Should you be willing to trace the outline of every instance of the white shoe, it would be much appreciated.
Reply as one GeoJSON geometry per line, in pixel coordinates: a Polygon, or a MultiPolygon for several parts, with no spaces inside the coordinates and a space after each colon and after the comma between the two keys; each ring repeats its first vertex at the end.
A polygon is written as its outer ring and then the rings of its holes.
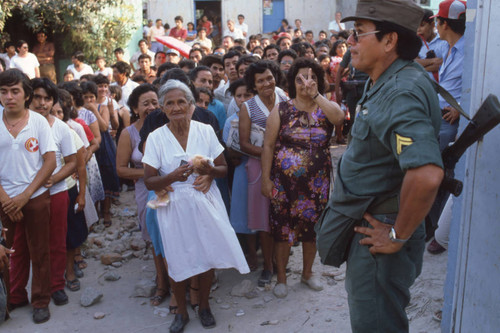
{"type": "Polygon", "coordinates": [[[301,279],[301,283],[303,283],[306,285],[310,288],[316,291],[320,291],[323,290],[323,286],[320,283],[318,278],[313,275],[310,279],[307,280],[302,277],[301,279]]]}
{"type": "Polygon", "coordinates": [[[284,298],[287,296],[288,292],[287,285],[282,283],[277,283],[274,288],[273,290],[273,294],[278,298],[284,298]]]}

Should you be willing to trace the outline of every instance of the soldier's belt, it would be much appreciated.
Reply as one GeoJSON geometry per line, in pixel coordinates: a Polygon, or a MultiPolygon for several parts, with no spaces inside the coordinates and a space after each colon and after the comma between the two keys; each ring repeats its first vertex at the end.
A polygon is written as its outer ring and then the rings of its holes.
{"type": "Polygon", "coordinates": [[[388,198],[384,198],[380,201],[376,199],[368,208],[366,211],[372,215],[378,215],[397,214],[399,210],[399,197],[397,196],[393,196],[388,198]]]}

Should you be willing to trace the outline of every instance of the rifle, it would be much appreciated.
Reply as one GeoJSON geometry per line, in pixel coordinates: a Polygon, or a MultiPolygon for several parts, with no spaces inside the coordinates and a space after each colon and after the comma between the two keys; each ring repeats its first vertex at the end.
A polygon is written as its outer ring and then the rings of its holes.
{"type": "Polygon", "coordinates": [[[490,94],[485,100],[477,112],[457,140],[451,145],[445,148],[442,153],[442,158],[445,170],[445,175],[441,185],[441,189],[448,191],[456,197],[460,195],[463,189],[463,183],[454,178],[454,169],[460,158],[471,145],[482,139],[482,137],[500,123],[500,103],[498,99],[495,95],[490,94]]]}
{"type": "Polygon", "coordinates": [[[347,91],[355,89],[358,87],[364,87],[365,83],[366,85],[367,80],[349,80],[345,81],[341,81],[341,87],[347,91]]]}

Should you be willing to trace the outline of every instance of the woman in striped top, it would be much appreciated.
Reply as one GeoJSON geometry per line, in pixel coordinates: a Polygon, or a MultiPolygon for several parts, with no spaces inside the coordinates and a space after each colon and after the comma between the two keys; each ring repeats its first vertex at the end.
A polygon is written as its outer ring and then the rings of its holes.
{"type": "Polygon", "coordinates": [[[268,115],[275,105],[288,99],[284,92],[276,84],[282,82],[282,74],[275,62],[263,60],[252,64],[247,69],[244,77],[247,84],[247,89],[257,94],[242,105],[240,113],[239,128],[240,146],[242,151],[250,156],[247,163],[248,183],[248,225],[249,229],[258,231],[264,259],[264,268],[258,282],[259,286],[263,287],[271,282],[273,267],[272,261],[273,253],[273,242],[270,234],[269,215],[269,199],[261,195],[261,171],[260,158],[263,147],[254,145],[250,141],[250,135],[252,124],[265,128],[268,115]]]}

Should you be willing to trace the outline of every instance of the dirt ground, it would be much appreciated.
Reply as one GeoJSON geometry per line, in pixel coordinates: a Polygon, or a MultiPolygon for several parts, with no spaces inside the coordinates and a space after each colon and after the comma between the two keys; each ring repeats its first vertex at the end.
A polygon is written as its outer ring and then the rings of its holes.
{"type": "MultiPolygon", "coordinates": [[[[251,281],[255,287],[260,270],[243,276],[234,270],[219,271],[219,286],[211,295],[211,307],[218,325],[210,332],[350,332],[349,312],[347,302],[347,294],[344,287],[345,267],[338,269],[321,265],[317,257],[313,269],[314,273],[320,275],[324,290],[319,292],[311,290],[300,282],[302,263],[302,247],[294,247],[289,266],[291,272],[288,277],[289,291],[288,297],[284,299],[276,299],[270,290],[258,287],[253,298],[231,296],[231,289],[245,279],[251,281]]],[[[69,297],[69,304],[61,306],[50,305],[51,318],[47,323],[36,325],[32,322],[32,312],[29,306],[17,309],[11,313],[12,319],[0,326],[0,332],[18,333],[37,332],[90,332],[94,333],[107,332],[131,333],[148,332],[168,332],[168,328],[173,319],[173,315],[168,314],[168,299],[157,308],[150,306],[148,298],[132,297],[135,285],[143,279],[154,280],[154,262],[146,256],[123,261],[123,266],[116,268],[106,268],[100,261],[93,258],[87,258],[88,266],[84,271],[85,275],[81,280],[81,290],[77,292],[66,291],[69,297]],[[84,289],[90,286],[103,292],[103,298],[96,304],[87,308],[80,306],[80,297],[84,289]],[[103,275],[111,269],[122,277],[116,282],[105,281],[103,275]],[[99,312],[106,314],[103,319],[94,319],[94,315],[99,312]]],[[[410,320],[410,332],[440,332],[439,323],[432,318],[435,311],[439,310],[443,302],[443,286],[446,272],[447,252],[434,256],[426,252],[424,256],[424,264],[422,273],[412,288],[412,300],[407,310],[410,320]]],[[[118,213],[126,211],[135,211],[133,192],[122,192],[120,199],[121,204],[113,207],[118,213]]],[[[190,322],[184,332],[205,332],[193,311],[189,308],[190,322]]],[[[114,228],[125,221],[130,221],[136,217],[114,217],[114,228]]],[[[335,162],[344,150],[344,146],[333,149],[335,162]]],[[[131,234],[140,234],[136,231],[131,234]]]]}

